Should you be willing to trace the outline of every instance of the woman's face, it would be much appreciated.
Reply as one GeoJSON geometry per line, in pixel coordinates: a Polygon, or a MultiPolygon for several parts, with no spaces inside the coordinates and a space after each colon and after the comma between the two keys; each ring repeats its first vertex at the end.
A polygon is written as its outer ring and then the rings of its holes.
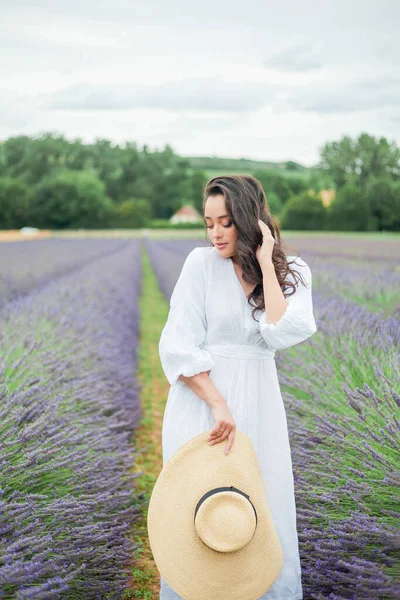
{"type": "Polygon", "coordinates": [[[236,242],[238,234],[237,230],[227,213],[224,196],[220,194],[213,196],[209,196],[206,201],[204,211],[204,218],[210,240],[217,249],[220,255],[226,258],[236,255],[236,242]]]}

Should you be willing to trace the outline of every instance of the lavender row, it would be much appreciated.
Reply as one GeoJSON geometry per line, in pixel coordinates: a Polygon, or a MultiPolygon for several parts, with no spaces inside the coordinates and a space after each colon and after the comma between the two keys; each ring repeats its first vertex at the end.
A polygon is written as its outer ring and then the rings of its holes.
{"type": "Polygon", "coordinates": [[[137,516],[133,468],[136,459],[130,441],[140,418],[139,387],[135,379],[139,321],[138,300],[141,283],[140,241],[131,241],[120,251],[103,257],[78,271],[57,279],[24,297],[19,297],[6,305],[0,321],[1,347],[0,370],[0,420],[1,426],[0,465],[0,597],[18,599],[119,599],[129,582],[130,564],[135,551],[130,530],[137,516]]]}
{"type": "Polygon", "coordinates": [[[81,240],[57,239],[42,239],[42,240],[15,242],[6,242],[0,243],[0,306],[18,296],[27,293],[36,287],[53,280],[57,276],[64,275],[102,256],[122,249],[126,243],[125,241],[111,239],[81,240]]]}
{"type": "MultiPolygon", "coordinates": [[[[314,308],[318,332],[305,342],[276,355],[279,378],[287,414],[293,461],[304,594],[311,600],[355,598],[400,598],[400,591],[397,576],[399,563],[395,556],[398,539],[399,506],[395,496],[398,488],[399,418],[400,399],[398,351],[400,339],[400,322],[396,313],[385,318],[381,311],[375,312],[337,294],[314,286],[313,290],[314,308]]],[[[147,242],[147,248],[163,293],[169,298],[189,248],[187,240],[184,246],[176,242],[173,252],[165,242],[161,249],[158,242],[147,242]],[[171,260],[169,268],[164,268],[166,257],[171,260]]],[[[200,244],[194,240],[192,247],[200,244]]]]}
{"type": "Polygon", "coordinates": [[[336,234],[325,232],[321,235],[303,235],[299,236],[288,232],[282,235],[286,242],[292,246],[300,250],[301,254],[304,252],[326,259],[334,257],[352,260],[356,259],[370,263],[377,262],[389,262],[398,263],[400,241],[397,235],[387,235],[383,234],[379,237],[376,235],[366,234],[362,235],[352,234],[336,234]]]}
{"type": "MultiPolygon", "coordinates": [[[[380,312],[382,317],[395,313],[399,313],[400,307],[398,290],[400,285],[399,255],[400,257],[400,238],[393,236],[360,236],[334,235],[326,233],[322,236],[307,235],[299,237],[290,235],[284,236],[286,242],[300,251],[301,255],[311,267],[313,274],[313,288],[321,292],[327,299],[334,296],[346,300],[351,300],[357,304],[365,306],[374,312],[380,312]]],[[[287,254],[297,253],[288,248],[287,254]]]]}
{"type": "Polygon", "coordinates": [[[371,311],[380,313],[384,317],[400,311],[400,275],[399,264],[392,260],[382,259],[370,262],[366,260],[354,259],[345,259],[339,256],[324,257],[319,254],[307,252],[302,252],[302,257],[309,264],[313,274],[313,289],[317,290],[327,298],[337,297],[339,299],[350,300],[358,305],[367,307],[371,311]]]}
{"type": "Polygon", "coordinates": [[[155,241],[144,238],[144,245],[153,269],[156,275],[160,289],[164,296],[169,299],[172,293],[175,284],[186,257],[192,249],[198,246],[210,246],[208,241],[195,239],[175,240],[159,240],[155,241]]]}
{"type": "Polygon", "coordinates": [[[395,314],[383,320],[380,315],[341,299],[333,298],[328,300],[316,291],[313,295],[318,332],[305,343],[277,354],[277,367],[287,412],[295,478],[300,548],[308,548],[301,556],[307,598],[395,598],[400,596],[399,579],[394,575],[400,566],[396,556],[399,532],[400,512],[396,497],[399,479],[398,465],[400,424],[399,419],[400,397],[398,352],[400,337],[400,324],[395,314]]]}

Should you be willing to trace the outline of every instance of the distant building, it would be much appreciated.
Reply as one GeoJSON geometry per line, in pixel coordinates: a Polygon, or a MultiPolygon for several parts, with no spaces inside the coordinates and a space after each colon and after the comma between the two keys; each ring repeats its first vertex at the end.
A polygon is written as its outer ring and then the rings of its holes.
{"type": "Polygon", "coordinates": [[[204,221],[203,220],[201,215],[192,205],[188,204],[183,206],[169,219],[172,224],[183,223],[195,223],[204,221]]]}
{"type": "Polygon", "coordinates": [[[319,193],[322,199],[323,205],[327,208],[335,198],[336,193],[334,189],[324,189],[319,192],[319,193]]]}

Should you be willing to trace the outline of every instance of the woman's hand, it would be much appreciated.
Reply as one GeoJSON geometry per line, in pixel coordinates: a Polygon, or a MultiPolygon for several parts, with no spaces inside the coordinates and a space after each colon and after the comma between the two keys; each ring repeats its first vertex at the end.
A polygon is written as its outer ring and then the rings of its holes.
{"type": "Polygon", "coordinates": [[[272,254],[275,242],[274,238],[269,227],[264,222],[259,219],[258,221],[261,231],[263,235],[263,241],[261,246],[260,244],[256,250],[256,256],[259,263],[261,267],[266,264],[272,264],[272,254]]]}
{"type": "Polygon", "coordinates": [[[225,448],[225,453],[228,454],[233,445],[236,429],[236,425],[226,402],[225,401],[211,407],[211,412],[215,421],[215,428],[211,431],[207,440],[210,445],[220,442],[227,438],[229,438],[225,448]]]}

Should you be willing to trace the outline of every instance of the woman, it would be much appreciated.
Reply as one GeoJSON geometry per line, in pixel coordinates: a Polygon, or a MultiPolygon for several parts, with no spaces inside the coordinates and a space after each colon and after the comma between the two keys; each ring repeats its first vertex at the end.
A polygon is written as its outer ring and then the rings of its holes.
{"type": "MultiPolygon", "coordinates": [[[[282,350],[305,340],[317,331],[313,313],[310,267],[299,257],[286,257],[282,249],[278,224],[268,211],[265,193],[259,181],[248,175],[233,175],[212,178],[205,187],[203,205],[204,219],[212,246],[194,248],[187,257],[171,297],[168,319],[160,337],[159,350],[163,370],[171,386],[164,414],[162,431],[163,461],[167,461],[180,446],[199,433],[210,431],[208,438],[210,444],[225,442],[227,452],[234,451],[235,428],[246,433],[251,439],[258,457],[268,502],[284,555],[284,562],[280,575],[261,600],[299,600],[303,598],[296,521],[296,512],[292,466],[285,409],[281,395],[274,357],[276,350],[282,350]]],[[[160,600],[182,600],[161,577],[160,600]]]]}

